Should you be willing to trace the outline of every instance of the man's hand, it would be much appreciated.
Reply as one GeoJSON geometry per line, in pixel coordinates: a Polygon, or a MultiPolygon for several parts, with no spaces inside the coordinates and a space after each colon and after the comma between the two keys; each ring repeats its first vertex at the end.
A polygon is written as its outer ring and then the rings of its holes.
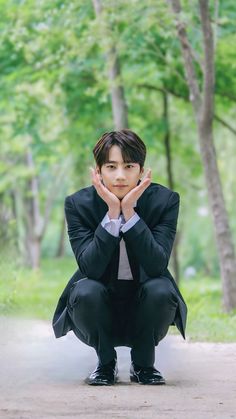
{"type": "Polygon", "coordinates": [[[92,182],[99,196],[105,201],[109,208],[109,210],[108,214],[110,218],[119,218],[119,217],[121,210],[121,203],[118,197],[117,197],[104,186],[101,181],[100,178],[99,174],[92,168],[90,168],[92,176],[92,182]]]}
{"type": "Polygon", "coordinates": [[[127,193],[121,201],[121,209],[123,214],[126,221],[133,216],[135,212],[134,211],[133,207],[135,203],[139,198],[147,187],[150,185],[151,181],[151,169],[148,169],[146,174],[140,183],[140,184],[127,193]]]}

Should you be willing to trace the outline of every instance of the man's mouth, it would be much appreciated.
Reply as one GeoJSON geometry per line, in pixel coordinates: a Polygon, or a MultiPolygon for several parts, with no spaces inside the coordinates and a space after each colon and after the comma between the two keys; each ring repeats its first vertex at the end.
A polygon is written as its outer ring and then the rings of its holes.
{"type": "Polygon", "coordinates": [[[123,188],[129,186],[127,185],[114,185],[114,187],[123,188]]]}

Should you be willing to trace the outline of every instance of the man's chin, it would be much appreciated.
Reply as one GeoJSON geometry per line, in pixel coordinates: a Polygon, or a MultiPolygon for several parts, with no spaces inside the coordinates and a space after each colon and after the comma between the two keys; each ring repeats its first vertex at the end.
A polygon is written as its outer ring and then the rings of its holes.
{"type": "Polygon", "coordinates": [[[112,190],[111,192],[118,198],[121,200],[128,194],[129,190],[127,192],[127,190],[123,192],[124,191],[119,191],[119,192],[116,190],[112,190]]]}
{"type": "Polygon", "coordinates": [[[124,198],[125,194],[123,195],[119,195],[115,194],[117,198],[119,198],[121,200],[124,198]]]}
{"type": "Polygon", "coordinates": [[[115,196],[120,200],[122,200],[126,194],[119,194],[115,193],[115,196]]]}

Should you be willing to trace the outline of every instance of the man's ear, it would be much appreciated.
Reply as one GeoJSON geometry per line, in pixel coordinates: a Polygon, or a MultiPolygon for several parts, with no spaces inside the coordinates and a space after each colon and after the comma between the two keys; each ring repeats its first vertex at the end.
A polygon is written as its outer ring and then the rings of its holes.
{"type": "Polygon", "coordinates": [[[140,180],[144,172],[144,166],[140,171],[140,180]]]}

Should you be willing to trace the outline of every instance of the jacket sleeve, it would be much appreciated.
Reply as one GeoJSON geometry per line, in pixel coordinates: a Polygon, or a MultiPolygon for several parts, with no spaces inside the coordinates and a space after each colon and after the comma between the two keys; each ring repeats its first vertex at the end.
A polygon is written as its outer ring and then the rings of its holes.
{"type": "Polygon", "coordinates": [[[175,236],[179,209],[179,202],[180,200],[178,192],[172,192],[169,198],[168,202],[158,223],[151,229],[147,225],[142,218],[129,230],[123,236],[126,243],[131,247],[141,266],[149,277],[158,277],[166,270],[169,261],[175,236]]]}
{"type": "Polygon", "coordinates": [[[77,262],[82,273],[87,277],[99,280],[104,273],[115,249],[119,245],[120,238],[112,235],[99,223],[95,231],[89,228],[82,220],[78,211],[75,207],[72,197],[68,196],[65,200],[65,213],[67,224],[69,240],[77,262]]]}

